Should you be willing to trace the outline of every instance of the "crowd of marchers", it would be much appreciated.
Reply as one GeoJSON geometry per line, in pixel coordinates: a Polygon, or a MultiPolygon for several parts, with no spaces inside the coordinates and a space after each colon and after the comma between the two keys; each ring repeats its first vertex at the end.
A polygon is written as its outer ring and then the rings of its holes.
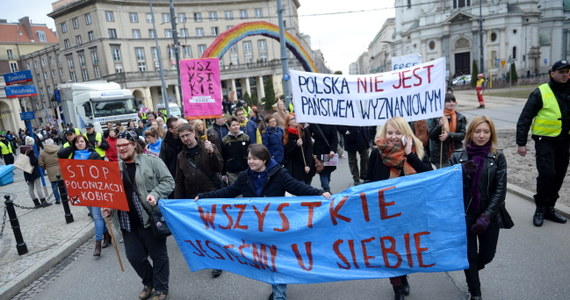
{"type": "MultiPolygon", "coordinates": [[[[139,299],[162,300],[168,298],[169,264],[165,237],[156,236],[150,228],[150,216],[158,210],[158,199],[184,199],[283,196],[287,193],[294,195],[320,195],[331,198],[332,174],[337,167],[333,164],[322,165],[325,160],[341,163],[347,158],[354,185],[424,172],[456,164],[462,165],[468,268],[464,271],[471,300],[483,299],[479,273],[494,259],[500,229],[514,226],[505,207],[507,175],[507,161],[499,148],[493,120],[485,116],[478,116],[469,121],[455,109],[457,100],[451,91],[445,96],[444,113],[440,118],[409,122],[400,117],[393,117],[378,127],[339,126],[298,122],[292,106],[286,107],[281,99],[271,112],[263,113],[245,103],[232,107],[224,105],[225,115],[213,120],[190,120],[174,117],[165,119],[150,112],[145,113],[145,119],[127,124],[108,124],[105,132],[95,132],[93,124],[87,124],[85,134],[70,124],[65,131],[65,143],[60,147],[49,137],[37,158],[31,148],[37,141],[27,136],[19,153],[30,156],[31,165],[44,167],[52,184],[56,203],[61,203],[55,182],[59,172],[57,158],[84,160],[95,159],[118,161],[130,211],[116,211],[109,209],[89,208],[95,227],[95,249],[93,255],[98,257],[111,242],[103,217],[109,216],[122,235],[128,260],[141,279],[143,286],[139,299]],[[311,187],[315,175],[319,176],[321,189],[311,187]]],[[[529,129],[536,148],[538,170],[536,204],[533,222],[536,227],[543,225],[544,219],[564,224],[567,220],[554,209],[560,187],[568,166],[570,137],[570,85],[568,81],[570,65],[565,59],[553,64],[550,71],[550,81],[541,85],[530,95],[517,123],[518,154],[525,156],[529,129]]],[[[37,208],[49,205],[39,187],[39,172],[25,173],[31,198],[37,208]]],[[[411,292],[408,275],[390,278],[395,299],[402,299],[411,292]]],[[[0,135],[0,145],[5,162],[13,160],[12,144],[0,135]]],[[[286,299],[286,284],[272,285],[271,299],[286,299]]],[[[222,271],[214,269],[211,274],[214,279],[222,275],[222,271]]]]}

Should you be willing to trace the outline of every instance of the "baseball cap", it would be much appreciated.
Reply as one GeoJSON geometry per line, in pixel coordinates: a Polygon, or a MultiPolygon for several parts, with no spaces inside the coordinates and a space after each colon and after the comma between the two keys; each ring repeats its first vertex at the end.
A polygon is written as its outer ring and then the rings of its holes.
{"type": "Polygon", "coordinates": [[[69,129],[65,131],[65,135],[68,135],[75,134],[75,130],[73,129],[69,129]]]}
{"type": "Polygon", "coordinates": [[[551,69],[554,71],[555,70],[563,69],[565,68],[569,68],[570,70],[570,63],[566,60],[559,60],[553,64],[551,69]]]}
{"type": "Polygon", "coordinates": [[[88,123],[87,125],[86,123],[86,128],[94,128],[94,125],[92,123],[88,123]]]}

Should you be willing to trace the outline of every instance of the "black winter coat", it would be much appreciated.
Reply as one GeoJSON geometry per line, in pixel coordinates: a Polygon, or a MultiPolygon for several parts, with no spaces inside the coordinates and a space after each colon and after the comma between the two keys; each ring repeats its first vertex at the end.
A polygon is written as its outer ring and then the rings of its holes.
{"type": "MultiPolygon", "coordinates": [[[[467,121],[465,116],[457,111],[456,113],[456,128],[455,132],[449,132],[447,139],[443,143],[443,166],[447,166],[449,161],[450,156],[448,151],[451,145],[451,141],[455,142],[453,151],[458,150],[463,148],[463,139],[465,138],[467,121]]],[[[441,142],[438,138],[442,131],[442,127],[439,123],[440,118],[428,119],[428,124],[430,155],[430,162],[439,167],[441,142]]]]}
{"type": "Polygon", "coordinates": [[[34,151],[33,146],[26,145],[20,147],[20,155],[26,155],[28,156],[30,160],[30,164],[34,167],[31,174],[27,173],[28,172],[23,172],[25,180],[28,183],[32,182],[41,176],[40,175],[40,174],[38,166],[38,159],[34,151]]]}
{"type": "Polygon", "coordinates": [[[284,166],[295,179],[305,181],[305,179],[312,178],[316,173],[314,161],[312,156],[313,152],[313,144],[311,139],[310,133],[306,127],[303,131],[303,144],[302,146],[303,150],[297,145],[298,135],[289,133],[288,143],[284,147],[285,153],[284,166]],[[304,170],[305,164],[312,169],[307,175],[304,170]],[[304,155],[304,161],[303,158],[303,153],[304,155]]]}
{"type": "MultiPolygon", "coordinates": [[[[295,179],[283,168],[278,165],[268,170],[268,181],[263,185],[262,194],[265,197],[276,197],[285,196],[285,191],[298,196],[307,195],[321,195],[325,192],[295,179]]],[[[227,187],[214,191],[199,194],[199,198],[233,198],[242,195],[245,197],[256,197],[255,189],[250,177],[249,169],[240,173],[236,181],[227,187]]]]}
{"type": "Polygon", "coordinates": [[[160,151],[159,156],[164,162],[168,168],[172,176],[175,178],[176,174],[176,167],[177,159],[178,155],[182,149],[183,145],[180,139],[175,139],[170,131],[166,133],[165,137],[162,142],[160,151]]]}
{"type": "Polygon", "coordinates": [[[218,173],[222,171],[223,165],[223,161],[221,155],[214,144],[212,145],[216,151],[210,154],[204,147],[204,143],[199,139],[197,147],[198,147],[196,156],[191,160],[187,147],[178,154],[177,170],[176,171],[174,197],[176,199],[193,199],[199,192],[211,191],[216,189],[214,182],[218,173]]]}
{"type": "MultiPolygon", "coordinates": [[[[328,154],[332,151],[336,153],[338,150],[338,138],[337,127],[334,125],[310,124],[308,128],[314,141],[313,153],[320,159],[322,154],[328,154]]],[[[328,166],[324,168],[331,172],[337,168],[333,166],[328,166]]]]}
{"type": "MultiPolygon", "coordinates": [[[[390,175],[390,168],[384,164],[377,148],[374,148],[371,152],[368,164],[367,171],[367,176],[365,182],[370,182],[389,179],[390,175]]],[[[424,155],[424,157],[421,161],[416,154],[412,152],[407,157],[407,161],[414,169],[418,173],[429,171],[433,170],[431,163],[429,161],[428,157],[424,155]]]]}
{"type": "Polygon", "coordinates": [[[369,139],[370,141],[369,129],[368,127],[350,126],[338,126],[338,131],[344,138],[344,149],[348,152],[358,152],[369,148],[369,139]]]}
{"type": "MultiPolygon", "coordinates": [[[[478,217],[482,212],[491,219],[497,221],[502,229],[503,227],[503,221],[498,211],[505,208],[505,201],[507,189],[507,162],[502,150],[498,150],[496,154],[489,152],[484,163],[484,169],[480,176],[479,188],[481,197],[480,202],[480,211],[474,212],[468,208],[472,198],[471,188],[472,178],[464,174],[463,184],[464,189],[464,202],[466,213],[478,217]]],[[[453,164],[463,163],[469,160],[466,150],[462,149],[453,153],[450,162],[453,164]]]]}

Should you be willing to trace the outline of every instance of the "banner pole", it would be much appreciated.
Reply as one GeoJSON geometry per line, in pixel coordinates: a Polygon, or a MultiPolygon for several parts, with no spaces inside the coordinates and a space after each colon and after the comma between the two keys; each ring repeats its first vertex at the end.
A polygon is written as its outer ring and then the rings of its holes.
{"type": "Polygon", "coordinates": [[[124,268],[120,254],[118,248],[114,234],[112,229],[113,225],[111,223],[109,219],[109,217],[104,217],[105,222],[110,235],[111,236],[112,244],[115,250],[116,255],[118,259],[119,264],[122,272],[126,271],[124,269],[124,268]]]}

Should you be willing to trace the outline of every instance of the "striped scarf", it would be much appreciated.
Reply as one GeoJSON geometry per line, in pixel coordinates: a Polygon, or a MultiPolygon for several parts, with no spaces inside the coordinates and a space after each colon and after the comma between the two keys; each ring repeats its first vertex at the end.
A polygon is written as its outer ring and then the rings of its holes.
{"type": "Polygon", "coordinates": [[[391,143],[387,140],[380,140],[382,139],[376,141],[376,144],[380,153],[380,156],[382,159],[383,164],[390,168],[390,178],[392,178],[414,174],[416,173],[415,169],[407,162],[407,158],[405,154],[404,149],[400,144],[395,144],[391,143]]]}

